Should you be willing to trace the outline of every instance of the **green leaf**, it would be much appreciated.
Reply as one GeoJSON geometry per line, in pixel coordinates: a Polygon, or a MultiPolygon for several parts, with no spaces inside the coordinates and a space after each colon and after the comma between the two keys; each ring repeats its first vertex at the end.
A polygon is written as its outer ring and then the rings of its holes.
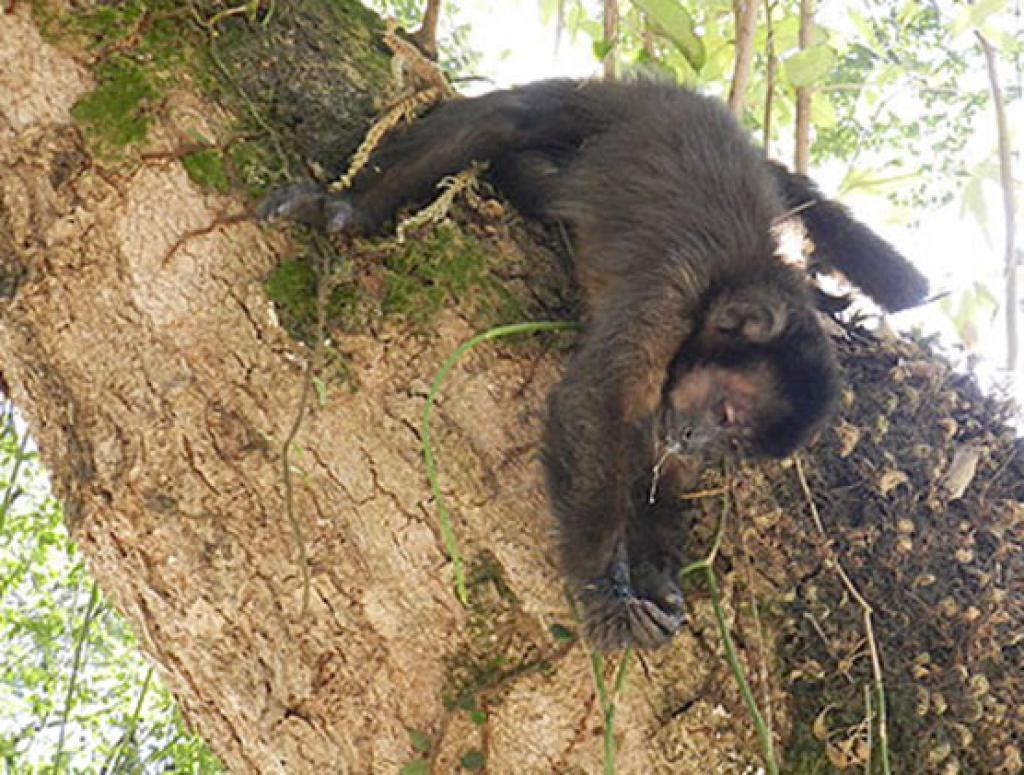
{"type": "Polygon", "coordinates": [[[613,48],[613,41],[603,39],[593,41],[592,46],[592,50],[595,57],[598,61],[603,61],[613,48]]]}
{"type": "Polygon", "coordinates": [[[431,745],[430,737],[422,731],[417,729],[410,729],[408,732],[411,746],[419,753],[426,754],[430,751],[431,745]]]}
{"type": "Polygon", "coordinates": [[[881,48],[878,41],[873,27],[866,16],[856,10],[851,9],[846,12],[850,21],[862,39],[860,44],[876,52],[881,48]]]}
{"type": "Polygon", "coordinates": [[[922,171],[918,168],[907,171],[901,171],[889,172],[885,170],[868,168],[860,170],[851,170],[841,183],[839,189],[839,194],[845,194],[855,190],[865,192],[878,192],[883,193],[891,189],[898,184],[903,184],[920,176],[922,171]]]}
{"type": "Polygon", "coordinates": [[[709,41],[705,35],[705,47],[707,54],[705,62],[701,70],[701,80],[707,83],[712,83],[724,78],[731,73],[735,54],[734,47],[731,42],[717,41],[709,41]]]}
{"type": "Polygon", "coordinates": [[[773,29],[773,37],[777,56],[797,48],[799,37],[799,18],[795,15],[787,15],[786,17],[776,22],[773,29]]]}
{"type": "Polygon", "coordinates": [[[465,711],[472,711],[477,709],[476,700],[475,696],[469,694],[461,698],[458,703],[459,708],[465,711]]]}
{"type": "Polygon", "coordinates": [[[429,771],[428,761],[424,759],[420,759],[408,763],[401,768],[398,775],[428,775],[429,771]]]}
{"type": "Polygon", "coordinates": [[[837,125],[838,120],[836,112],[832,101],[826,93],[816,93],[811,102],[811,121],[814,126],[820,129],[831,128],[837,125]]]}
{"type": "Polygon", "coordinates": [[[823,80],[830,72],[835,62],[835,53],[830,47],[823,45],[817,45],[800,52],[787,59],[784,63],[784,70],[791,85],[797,88],[810,86],[823,80]]]}
{"type": "Polygon", "coordinates": [[[921,4],[916,0],[908,0],[902,6],[897,13],[897,21],[901,28],[906,29],[924,10],[921,4]]]}
{"type": "Polygon", "coordinates": [[[949,24],[949,31],[952,37],[956,38],[963,33],[983,26],[989,17],[1003,10],[1007,5],[1006,0],[981,0],[975,4],[964,6],[956,19],[949,24]]]}
{"type": "Polygon", "coordinates": [[[986,306],[990,314],[994,314],[998,309],[1000,305],[1000,301],[991,291],[987,286],[979,282],[974,282],[973,290],[980,304],[986,306]]]}
{"type": "Polygon", "coordinates": [[[319,405],[322,407],[326,406],[327,402],[327,387],[323,380],[317,377],[312,377],[312,383],[317,393],[319,405]]]}
{"type": "Polygon", "coordinates": [[[972,175],[963,189],[962,198],[961,214],[970,213],[984,232],[988,226],[988,213],[984,195],[983,177],[979,175],[972,175]]]}
{"type": "Polygon", "coordinates": [[[485,755],[480,751],[474,749],[463,755],[460,759],[460,763],[463,768],[467,770],[473,771],[482,770],[486,763],[485,755]]]}
{"type": "Polygon", "coordinates": [[[701,70],[706,60],[706,54],[703,42],[696,34],[694,21],[691,15],[675,0],[636,0],[636,6],[642,10],[657,31],[672,41],[682,53],[690,65],[697,71],[701,70]]]}
{"type": "Polygon", "coordinates": [[[481,710],[473,710],[469,712],[469,719],[474,725],[481,726],[487,722],[487,713],[481,710]]]}

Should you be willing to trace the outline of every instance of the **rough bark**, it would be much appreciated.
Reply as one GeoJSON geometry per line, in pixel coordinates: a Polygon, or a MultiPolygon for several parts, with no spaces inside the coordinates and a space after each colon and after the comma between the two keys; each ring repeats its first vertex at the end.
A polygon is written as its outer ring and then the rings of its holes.
{"type": "MultiPolygon", "coordinates": [[[[0,218],[5,281],[12,287],[0,320],[2,371],[38,443],[80,549],[104,592],[123,612],[194,726],[233,772],[393,772],[416,756],[406,730],[423,730],[441,745],[436,764],[444,771],[467,749],[481,749],[495,772],[594,770],[601,758],[600,722],[586,650],[561,647],[547,630],[555,622],[572,625],[552,559],[551,527],[536,460],[539,415],[561,358],[539,346],[472,356],[445,387],[436,441],[462,551],[473,566],[488,551],[505,582],[477,582],[469,611],[457,603],[424,475],[416,432],[428,382],[445,356],[475,329],[457,309],[440,314],[433,337],[418,336],[402,323],[382,323],[333,343],[346,361],[352,382],[330,384],[327,404],[311,406],[295,442],[295,498],[312,569],[312,610],[300,620],[302,585],[283,501],[279,454],[302,390],[302,364],[311,354],[277,326],[261,281],[290,248],[280,235],[226,216],[240,211],[239,199],[204,192],[189,179],[174,150],[190,134],[221,137],[227,111],[185,84],[167,94],[139,152],[112,162],[92,156],[70,111],[95,85],[90,56],[71,42],[45,40],[26,3],[0,22],[0,218]],[[467,688],[488,710],[488,723],[477,727],[441,701],[467,688]],[[485,673],[488,658],[506,661],[485,673]]],[[[747,748],[715,709],[727,692],[710,694],[669,719],[664,694],[686,696],[686,686],[726,684],[723,666],[703,663],[690,635],[677,648],[653,658],[619,704],[621,768],[646,773],[675,762],[726,762],[747,748]],[[665,735],[665,752],[648,743],[652,735],[665,735]]],[[[47,6],[50,30],[71,24],[60,6],[47,6]]],[[[356,137],[364,127],[362,114],[344,127],[356,137]]]]}
{"type": "MultiPolygon", "coordinates": [[[[200,186],[189,155],[202,137],[220,152],[257,139],[272,146],[266,157],[249,148],[243,184],[283,179],[282,157],[337,175],[364,132],[374,93],[387,90],[388,62],[373,33],[378,24],[352,1],[276,0],[273,20],[223,17],[209,41],[175,3],[153,3],[124,30],[81,32],[88,3],[20,3],[0,20],[0,344],[3,377],[30,424],[89,570],[127,618],[192,723],[233,772],[393,772],[418,756],[408,730],[427,734],[435,771],[453,771],[462,753],[481,750],[491,772],[596,772],[602,767],[602,717],[584,646],[553,635],[551,625],[573,625],[558,578],[536,452],[545,395],[563,355],[540,341],[477,350],[453,371],[443,390],[433,436],[456,533],[470,570],[470,605],[458,603],[421,461],[417,430],[430,379],[457,344],[479,329],[472,283],[425,326],[380,314],[331,328],[330,352],[348,377],[320,371],[327,400],[312,400],[291,450],[295,504],[310,560],[313,601],[302,619],[302,575],[286,511],[280,452],[295,418],[312,351],[283,330],[263,288],[268,272],[311,248],[242,218],[243,196],[200,186]],[[200,49],[137,104],[150,123],[144,133],[131,109],[98,124],[91,109],[114,73],[131,86],[138,69],[162,62],[167,49],[127,56],[159,32],[159,18],[175,19],[200,38],[200,49]],[[487,714],[470,716],[459,702],[470,700],[487,714]]],[[[859,608],[835,569],[839,566],[871,606],[887,696],[893,771],[1019,772],[1024,735],[1020,634],[1024,595],[1024,449],[1004,422],[1006,409],[916,343],[877,340],[855,331],[837,339],[851,386],[836,423],[805,455],[802,469],[786,464],[744,469],[732,482],[734,508],[718,563],[726,615],[757,697],[786,753],[786,772],[821,771],[831,762],[879,768],[876,685],[859,608]]],[[[673,644],[634,665],[615,713],[619,772],[746,772],[757,759],[755,735],[721,653],[707,595],[690,589],[690,623],[673,644]]],[[[561,274],[532,244],[513,240],[508,219],[466,228],[494,258],[494,279],[523,299],[545,299],[561,274]]],[[[361,300],[377,304],[385,278],[369,247],[348,259],[361,300]]],[[[719,499],[706,498],[694,516],[693,558],[711,543],[719,499]]]]}

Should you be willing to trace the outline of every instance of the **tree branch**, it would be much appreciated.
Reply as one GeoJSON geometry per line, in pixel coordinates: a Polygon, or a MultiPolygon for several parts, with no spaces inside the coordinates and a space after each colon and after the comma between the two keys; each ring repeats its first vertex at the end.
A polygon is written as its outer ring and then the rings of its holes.
{"type": "Polygon", "coordinates": [[[754,37],[757,25],[758,0],[738,0],[734,5],[736,50],[733,73],[728,100],[729,109],[737,119],[742,116],[746,88],[748,83],[754,55],[754,37]]]}
{"type": "MultiPolygon", "coordinates": [[[[807,173],[809,165],[810,130],[811,91],[810,87],[799,87],[796,91],[796,122],[795,135],[794,166],[798,172],[807,173]]],[[[804,52],[810,45],[811,34],[813,29],[814,0],[800,0],[799,50],[804,52]]]]}
{"type": "Polygon", "coordinates": [[[615,56],[616,38],[618,33],[619,11],[617,0],[604,0],[603,15],[603,28],[604,40],[608,47],[603,60],[603,71],[605,80],[613,80],[616,75],[616,67],[615,56]]]}
{"type": "Polygon", "coordinates": [[[1016,227],[1015,214],[1016,210],[1010,141],[1003,94],[999,82],[994,48],[980,31],[974,31],[985,56],[997,125],[1001,185],[1003,197],[1005,236],[1004,266],[1005,270],[1005,304],[1007,345],[1006,356],[1006,369],[1012,373],[1017,370],[1019,347],[1017,268],[1017,253],[1015,245],[1016,227]]]}

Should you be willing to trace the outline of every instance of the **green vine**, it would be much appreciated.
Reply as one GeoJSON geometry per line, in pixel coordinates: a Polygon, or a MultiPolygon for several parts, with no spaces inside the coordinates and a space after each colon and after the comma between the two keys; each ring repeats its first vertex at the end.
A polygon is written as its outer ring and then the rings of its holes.
{"type": "Polygon", "coordinates": [[[538,322],[525,322],[494,327],[471,338],[460,345],[445,361],[435,375],[422,414],[420,434],[422,451],[429,484],[435,503],[443,544],[452,561],[454,581],[457,597],[463,605],[469,605],[463,563],[447,506],[438,481],[436,461],[432,447],[430,422],[432,410],[444,379],[457,362],[469,351],[483,342],[520,334],[553,331],[575,330],[579,328],[579,323],[542,321],[538,322]]]}

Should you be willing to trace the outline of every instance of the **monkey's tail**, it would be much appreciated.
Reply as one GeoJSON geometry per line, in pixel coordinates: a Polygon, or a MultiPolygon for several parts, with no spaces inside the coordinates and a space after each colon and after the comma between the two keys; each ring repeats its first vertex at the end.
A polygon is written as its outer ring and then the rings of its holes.
{"type": "Polygon", "coordinates": [[[923,303],[928,294],[928,281],[906,258],[889,243],[851,215],[847,208],[822,194],[813,180],[801,174],[792,172],[772,161],[769,165],[787,207],[797,210],[814,245],[813,259],[825,266],[836,269],[886,310],[897,311],[923,303]]]}

